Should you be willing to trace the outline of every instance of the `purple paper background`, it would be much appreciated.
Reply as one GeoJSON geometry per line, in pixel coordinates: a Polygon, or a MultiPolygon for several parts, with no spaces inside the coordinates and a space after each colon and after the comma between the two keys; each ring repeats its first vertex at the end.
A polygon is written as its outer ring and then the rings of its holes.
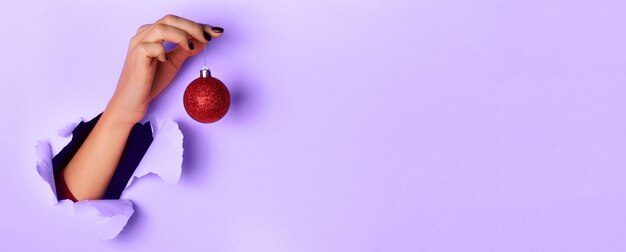
{"type": "Polygon", "coordinates": [[[467,1],[463,0],[269,1],[232,0],[206,1],[74,1],[14,1],[2,3],[1,16],[3,44],[0,81],[0,170],[0,251],[85,251],[339,251],[626,251],[626,73],[625,1],[467,1]],[[155,102],[150,113],[176,119],[185,135],[183,173],[179,185],[165,185],[154,176],[139,182],[126,197],[134,201],[137,213],[115,241],[98,241],[71,227],[71,219],[46,203],[47,190],[35,170],[34,147],[37,140],[46,137],[78,116],[94,116],[102,110],[115,88],[129,40],[138,26],[154,21],[168,12],[226,28],[225,36],[210,43],[208,60],[213,73],[230,87],[233,97],[233,108],[221,122],[209,125],[197,124],[186,115],[182,106],[182,93],[188,82],[197,77],[202,61],[200,55],[188,62],[170,88],[155,102]]]}

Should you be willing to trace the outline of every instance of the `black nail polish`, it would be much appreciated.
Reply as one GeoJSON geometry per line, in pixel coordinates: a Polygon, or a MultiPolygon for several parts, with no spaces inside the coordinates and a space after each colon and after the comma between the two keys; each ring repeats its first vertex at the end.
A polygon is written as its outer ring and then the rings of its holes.
{"type": "Polygon", "coordinates": [[[189,48],[192,50],[194,50],[194,45],[192,41],[190,40],[189,39],[188,44],[189,48]]]}
{"type": "Polygon", "coordinates": [[[207,41],[211,41],[212,37],[205,31],[203,31],[203,35],[204,37],[207,41]]]}
{"type": "Polygon", "coordinates": [[[223,33],[224,31],[224,29],[220,27],[212,27],[212,29],[211,27],[212,31],[220,33],[223,33]]]}

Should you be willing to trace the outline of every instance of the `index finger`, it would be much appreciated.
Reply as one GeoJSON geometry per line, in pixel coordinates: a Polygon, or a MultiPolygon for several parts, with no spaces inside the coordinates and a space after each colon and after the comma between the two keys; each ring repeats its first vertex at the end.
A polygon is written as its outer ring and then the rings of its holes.
{"type": "Polygon", "coordinates": [[[203,25],[199,24],[195,22],[184,18],[169,14],[157,21],[156,23],[161,23],[178,28],[186,32],[194,38],[205,43],[209,41],[211,37],[206,31],[208,28],[203,25]]]}

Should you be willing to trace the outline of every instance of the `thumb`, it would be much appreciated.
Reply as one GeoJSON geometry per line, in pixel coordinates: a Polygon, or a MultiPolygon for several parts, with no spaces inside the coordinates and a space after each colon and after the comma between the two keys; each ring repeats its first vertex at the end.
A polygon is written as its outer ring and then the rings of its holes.
{"type": "Polygon", "coordinates": [[[195,39],[189,39],[190,47],[194,49],[190,51],[179,46],[177,46],[173,49],[167,53],[168,58],[177,70],[178,70],[187,59],[203,51],[206,44],[199,41],[195,39]]]}
{"type": "Polygon", "coordinates": [[[200,53],[206,44],[194,39],[190,39],[190,42],[194,44],[192,52],[179,46],[166,53],[168,60],[165,62],[159,62],[156,69],[153,80],[150,95],[150,100],[153,100],[157,96],[169,85],[176,75],[182,66],[185,61],[190,57],[200,53]]]}

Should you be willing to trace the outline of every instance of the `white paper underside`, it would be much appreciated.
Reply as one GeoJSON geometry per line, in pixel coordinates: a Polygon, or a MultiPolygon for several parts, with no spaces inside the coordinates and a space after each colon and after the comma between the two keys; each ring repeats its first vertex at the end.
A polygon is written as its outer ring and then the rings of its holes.
{"type": "MultiPolygon", "coordinates": [[[[50,201],[57,207],[69,207],[73,208],[75,216],[81,220],[88,232],[98,239],[113,239],[121,232],[134,212],[132,200],[124,198],[124,192],[119,200],[87,200],[74,203],[70,200],[63,200],[59,202],[56,197],[56,191],[53,172],[52,159],[64,147],[70,142],[72,132],[82,119],[79,119],[58,131],[58,135],[46,140],[40,140],[36,146],[37,164],[36,168],[43,181],[49,185],[50,191],[50,201]]],[[[153,135],[153,141],[126,186],[127,188],[141,177],[151,173],[156,174],[169,184],[176,184],[181,176],[183,153],[183,136],[177,124],[171,120],[153,119],[150,121],[153,135]]]]}

